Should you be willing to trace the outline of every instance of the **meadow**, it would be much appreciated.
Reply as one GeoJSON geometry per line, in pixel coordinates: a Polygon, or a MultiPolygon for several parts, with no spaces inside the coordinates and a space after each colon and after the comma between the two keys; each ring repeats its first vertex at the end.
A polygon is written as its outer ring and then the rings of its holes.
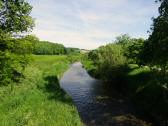
{"type": "Polygon", "coordinates": [[[61,89],[59,83],[59,79],[68,68],[71,62],[68,60],[67,56],[47,56],[40,55],[42,56],[33,55],[32,61],[24,71],[24,77],[17,83],[13,83],[7,86],[0,87],[0,125],[5,126],[13,126],[11,125],[20,126],[26,125],[29,126],[56,126],[54,125],[61,126],[82,126],[81,121],[76,108],[73,103],[71,98],[66,94],[64,90],[61,89]]]}

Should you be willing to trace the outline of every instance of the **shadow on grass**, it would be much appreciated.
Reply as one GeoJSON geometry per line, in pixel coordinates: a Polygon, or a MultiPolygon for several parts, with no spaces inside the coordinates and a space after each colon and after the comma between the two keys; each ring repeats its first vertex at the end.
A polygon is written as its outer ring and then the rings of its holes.
{"type": "Polygon", "coordinates": [[[127,85],[130,90],[131,88],[131,93],[133,93],[134,91],[134,94],[136,90],[141,87],[145,87],[151,80],[154,75],[152,72],[143,72],[133,75],[127,75],[127,85]]]}
{"type": "MultiPolygon", "coordinates": [[[[144,113],[140,113],[145,117],[147,115],[155,124],[156,125],[160,125],[167,126],[168,124],[168,118],[167,120],[168,114],[167,108],[168,102],[168,91],[165,89],[163,87],[164,82],[162,82],[162,76],[159,72],[153,71],[142,71],[140,72],[132,75],[128,75],[127,78],[128,91],[134,102],[139,111],[143,112],[144,113]]],[[[137,70],[139,69],[141,68],[137,68],[137,70]]]]}
{"type": "MultiPolygon", "coordinates": [[[[119,92],[127,98],[127,97],[132,99],[136,105],[137,110],[138,112],[138,116],[143,119],[154,123],[153,125],[157,124],[157,123],[153,117],[148,115],[151,115],[150,112],[151,109],[148,108],[152,108],[152,111],[156,113],[157,112],[156,109],[158,110],[162,110],[159,108],[164,105],[162,104],[154,105],[153,103],[157,102],[157,101],[161,103],[163,102],[163,100],[161,101],[158,100],[159,97],[157,96],[161,96],[161,92],[158,92],[154,86],[152,89],[151,84],[156,84],[155,80],[157,76],[157,73],[147,70],[144,69],[140,67],[134,67],[132,68],[128,66],[120,66],[115,69],[109,70],[108,71],[108,75],[105,77],[108,77],[108,80],[111,87],[107,88],[110,90],[107,92],[112,92],[110,89],[114,89],[119,92]],[[155,105],[154,106],[154,107],[151,106],[155,105]]],[[[164,113],[163,111],[162,114],[164,113]]]]}
{"type": "Polygon", "coordinates": [[[73,104],[72,102],[72,98],[71,100],[70,96],[68,96],[64,90],[60,88],[59,80],[58,80],[57,76],[47,76],[46,78],[45,76],[45,81],[47,82],[44,87],[44,91],[48,93],[49,93],[48,99],[51,100],[55,100],[63,102],[69,104],[73,104]]]}

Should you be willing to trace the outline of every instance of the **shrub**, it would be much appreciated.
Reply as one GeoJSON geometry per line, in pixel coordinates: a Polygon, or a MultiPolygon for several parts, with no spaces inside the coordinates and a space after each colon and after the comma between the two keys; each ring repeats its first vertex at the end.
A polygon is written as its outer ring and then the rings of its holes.
{"type": "MultiPolygon", "coordinates": [[[[90,70],[92,74],[96,74],[93,76],[99,77],[105,81],[107,81],[122,80],[117,78],[121,78],[125,75],[126,69],[125,70],[126,63],[126,59],[123,53],[123,49],[121,45],[117,44],[109,44],[105,46],[103,46],[101,47],[96,50],[91,51],[87,56],[90,63],[91,63],[89,67],[89,72],[90,70]],[[92,65],[92,69],[90,68],[92,65]]],[[[88,62],[84,62],[86,67],[88,67],[88,62]]]]}

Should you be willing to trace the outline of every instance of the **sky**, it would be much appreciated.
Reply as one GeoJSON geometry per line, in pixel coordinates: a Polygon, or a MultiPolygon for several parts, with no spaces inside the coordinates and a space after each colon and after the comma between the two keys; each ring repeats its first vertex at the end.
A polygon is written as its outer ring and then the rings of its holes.
{"type": "Polygon", "coordinates": [[[147,32],[150,28],[152,22],[151,18],[158,16],[158,4],[155,3],[154,0],[28,0],[33,7],[31,15],[35,20],[36,25],[32,33],[36,35],[40,40],[45,40],[65,45],[67,47],[75,47],[83,49],[94,49],[102,45],[113,42],[117,36],[124,34],[128,34],[132,37],[137,38],[141,37],[142,38],[148,38],[149,34],[147,32]]]}

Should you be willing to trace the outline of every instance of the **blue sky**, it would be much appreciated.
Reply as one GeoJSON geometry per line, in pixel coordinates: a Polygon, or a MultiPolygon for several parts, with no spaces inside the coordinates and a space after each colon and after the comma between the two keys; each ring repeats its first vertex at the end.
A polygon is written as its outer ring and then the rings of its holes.
{"type": "Polygon", "coordinates": [[[34,34],[42,40],[46,40],[63,44],[68,47],[75,47],[87,49],[94,49],[100,46],[114,41],[116,37],[122,34],[128,34],[132,37],[137,37],[147,38],[148,34],[147,32],[150,28],[152,22],[151,17],[157,16],[157,12],[158,4],[154,3],[154,0],[28,0],[33,7],[32,15],[34,19],[35,17],[36,26],[33,31],[33,35],[34,34]]]}

